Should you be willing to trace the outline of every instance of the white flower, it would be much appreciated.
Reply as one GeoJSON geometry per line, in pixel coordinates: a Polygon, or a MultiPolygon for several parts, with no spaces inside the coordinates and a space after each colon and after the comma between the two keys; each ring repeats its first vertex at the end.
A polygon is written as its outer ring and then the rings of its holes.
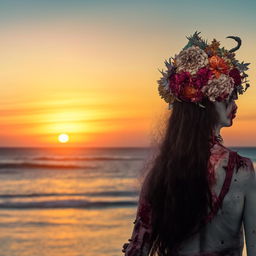
{"type": "Polygon", "coordinates": [[[229,95],[230,95],[234,88],[234,79],[228,76],[229,75],[221,74],[219,78],[214,78],[209,80],[207,84],[201,90],[209,99],[209,100],[214,102],[219,97],[222,99],[226,98],[228,94],[229,95]]]}
{"type": "Polygon", "coordinates": [[[201,68],[207,65],[208,65],[209,61],[208,60],[208,56],[204,50],[203,50],[197,46],[192,46],[182,51],[177,55],[175,55],[175,64],[177,68],[177,72],[183,71],[190,72],[191,75],[194,75],[201,68]]]}

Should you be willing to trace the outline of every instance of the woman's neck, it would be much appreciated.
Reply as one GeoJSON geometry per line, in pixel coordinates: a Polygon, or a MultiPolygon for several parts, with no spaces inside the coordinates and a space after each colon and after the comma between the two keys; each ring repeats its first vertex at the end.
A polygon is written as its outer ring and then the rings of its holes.
{"type": "Polygon", "coordinates": [[[216,126],[215,130],[214,131],[214,135],[216,136],[220,136],[220,132],[221,126],[216,126]]]}
{"type": "Polygon", "coordinates": [[[219,129],[215,129],[212,133],[211,142],[212,145],[217,144],[215,143],[221,144],[223,143],[223,139],[221,135],[220,134],[220,127],[219,129]]]}

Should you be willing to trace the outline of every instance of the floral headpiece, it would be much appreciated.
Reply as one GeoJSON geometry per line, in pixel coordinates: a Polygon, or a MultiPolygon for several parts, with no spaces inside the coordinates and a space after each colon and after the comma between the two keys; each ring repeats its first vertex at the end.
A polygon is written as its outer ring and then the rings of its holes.
{"type": "Polygon", "coordinates": [[[185,47],[173,58],[169,58],[169,61],[165,60],[167,71],[162,71],[158,69],[162,75],[161,79],[157,81],[159,94],[169,105],[170,110],[174,101],[175,100],[189,102],[193,102],[204,108],[202,100],[207,97],[211,102],[218,101],[223,101],[231,96],[235,91],[235,95],[244,93],[250,85],[249,84],[247,78],[248,76],[245,72],[248,68],[249,63],[240,62],[235,59],[235,51],[239,49],[241,45],[241,41],[240,37],[230,36],[226,38],[232,38],[239,44],[230,50],[226,50],[224,47],[220,48],[220,43],[215,39],[209,44],[198,35],[201,33],[196,31],[192,36],[186,37],[189,41],[185,47]]]}

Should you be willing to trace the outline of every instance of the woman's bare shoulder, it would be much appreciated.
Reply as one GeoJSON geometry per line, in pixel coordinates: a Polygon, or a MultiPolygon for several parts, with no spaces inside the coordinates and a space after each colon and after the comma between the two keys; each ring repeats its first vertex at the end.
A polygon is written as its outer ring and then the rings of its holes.
{"type": "Polygon", "coordinates": [[[246,189],[247,186],[252,183],[255,183],[256,179],[256,173],[254,168],[253,161],[248,157],[243,156],[236,152],[235,152],[237,156],[236,159],[235,178],[240,182],[244,189],[246,189]]]}
{"type": "Polygon", "coordinates": [[[247,171],[252,172],[256,171],[254,169],[253,161],[248,157],[243,156],[238,153],[237,154],[238,158],[237,160],[238,168],[236,168],[242,171],[247,171]]]}
{"type": "Polygon", "coordinates": [[[241,154],[234,150],[230,148],[223,146],[222,145],[222,150],[226,152],[230,155],[230,153],[234,153],[236,156],[236,164],[237,170],[244,171],[248,171],[255,172],[253,162],[249,157],[242,156],[241,154]]]}

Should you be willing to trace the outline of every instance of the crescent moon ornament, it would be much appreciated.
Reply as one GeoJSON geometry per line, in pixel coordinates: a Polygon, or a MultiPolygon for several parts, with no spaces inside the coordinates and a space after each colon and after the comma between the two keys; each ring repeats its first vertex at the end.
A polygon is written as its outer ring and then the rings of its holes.
{"type": "Polygon", "coordinates": [[[229,52],[234,52],[240,48],[242,42],[240,38],[236,36],[229,36],[225,38],[230,38],[235,40],[237,42],[237,46],[229,50],[229,52]]]}

